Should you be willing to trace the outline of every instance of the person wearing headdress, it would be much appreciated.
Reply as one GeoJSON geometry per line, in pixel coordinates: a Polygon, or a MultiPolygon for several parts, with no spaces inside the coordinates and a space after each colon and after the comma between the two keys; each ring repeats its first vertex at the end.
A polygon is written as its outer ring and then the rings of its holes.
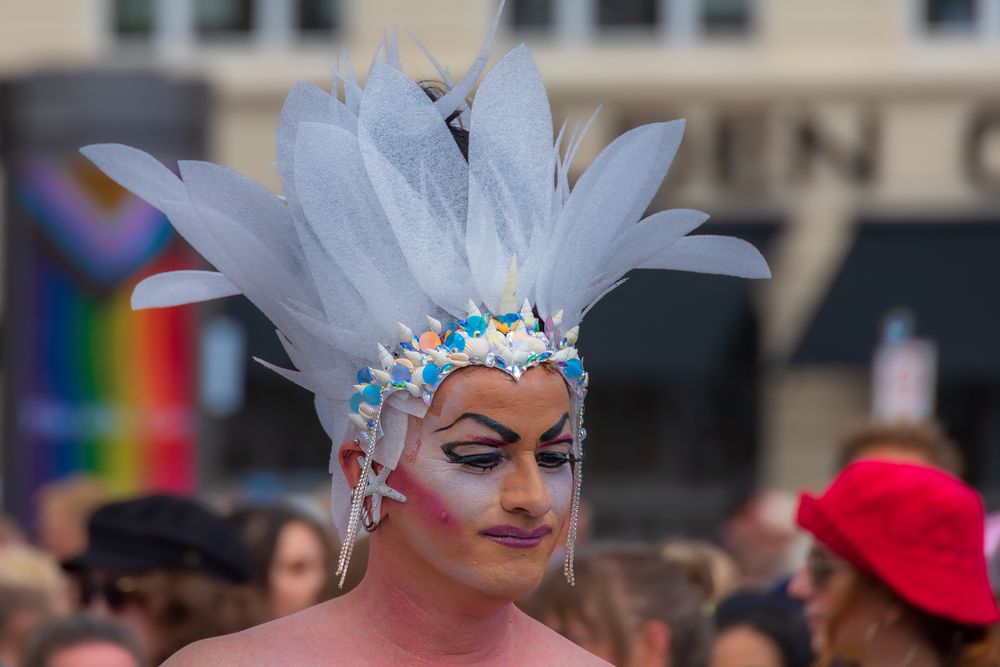
{"type": "Polygon", "coordinates": [[[802,494],[797,515],[798,524],[813,536],[814,546],[806,566],[790,581],[789,592],[803,601],[815,651],[821,655],[818,665],[857,665],[861,667],[1000,667],[1000,652],[994,633],[1000,618],[1000,610],[990,586],[984,552],[984,512],[982,498],[971,488],[948,473],[925,465],[864,459],[845,468],[821,496],[802,494]]]}
{"type": "MultiPolygon", "coordinates": [[[[565,573],[571,583],[583,458],[583,401],[590,380],[575,345],[584,312],[635,268],[689,270],[756,278],[769,276],[766,263],[754,247],[735,238],[688,234],[708,218],[697,210],[669,210],[643,218],[682,139],[683,120],[642,126],[619,137],[598,156],[571,189],[568,174],[583,132],[555,134],[547,94],[529,50],[521,44],[501,58],[484,78],[471,105],[466,102],[489,57],[499,13],[492,33],[465,78],[456,82],[430,57],[446,86],[432,95],[402,72],[395,37],[380,50],[362,87],[349,66],[338,74],[332,94],[298,83],[285,102],[277,133],[277,167],[285,195],[281,197],[214,163],[180,162],[180,177],[140,150],[118,145],[89,146],[82,151],[112,178],[162,211],[217,271],[183,271],[153,276],[136,287],[134,307],[163,307],[243,294],[273,322],[295,370],[265,365],[315,394],[318,414],[332,442],[332,511],[343,544],[336,574],[345,577],[359,530],[371,532],[367,574],[354,592],[241,634],[196,645],[174,657],[171,666],[204,665],[483,663],[508,665],[601,664],[598,660],[517,610],[512,602],[536,588],[566,524],[565,573]]],[[[622,322],[622,353],[634,353],[636,332],[622,322]]],[[[668,332],[650,332],[652,346],[668,332]]]]}

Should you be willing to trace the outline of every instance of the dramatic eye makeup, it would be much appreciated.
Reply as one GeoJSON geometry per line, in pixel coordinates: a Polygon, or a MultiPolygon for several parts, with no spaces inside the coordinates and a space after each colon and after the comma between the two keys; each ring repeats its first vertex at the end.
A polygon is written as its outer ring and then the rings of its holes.
{"type": "MultiPolygon", "coordinates": [[[[439,432],[448,430],[463,420],[467,419],[483,425],[496,433],[497,437],[481,436],[471,436],[464,439],[443,443],[440,448],[451,463],[466,466],[479,472],[485,473],[497,467],[506,457],[502,450],[504,446],[519,442],[521,438],[520,434],[487,416],[476,413],[465,413],[450,424],[435,431],[439,432]]],[[[567,434],[559,437],[569,419],[568,413],[564,413],[558,422],[541,434],[540,445],[535,457],[539,467],[550,469],[558,468],[577,461],[570,451],[564,451],[554,448],[560,445],[572,446],[572,437],[567,434]]]]}

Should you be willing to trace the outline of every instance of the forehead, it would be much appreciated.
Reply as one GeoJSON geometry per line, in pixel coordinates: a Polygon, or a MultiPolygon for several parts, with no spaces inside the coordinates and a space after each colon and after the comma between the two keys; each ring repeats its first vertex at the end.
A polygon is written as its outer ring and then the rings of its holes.
{"type": "Polygon", "coordinates": [[[427,413],[427,418],[436,421],[452,420],[467,412],[474,412],[494,417],[505,416],[509,419],[530,420],[537,418],[543,421],[555,422],[565,413],[570,411],[570,399],[569,388],[559,372],[545,367],[538,366],[527,370],[518,381],[500,370],[482,367],[472,367],[456,371],[442,382],[427,413]]]}
{"type": "Polygon", "coordinates": [[[927,453],[893,440],[880,440],[871,442],[861,449],[853,461],[868,460],[876,460],[929,465],[934,465],[927,453]]]}

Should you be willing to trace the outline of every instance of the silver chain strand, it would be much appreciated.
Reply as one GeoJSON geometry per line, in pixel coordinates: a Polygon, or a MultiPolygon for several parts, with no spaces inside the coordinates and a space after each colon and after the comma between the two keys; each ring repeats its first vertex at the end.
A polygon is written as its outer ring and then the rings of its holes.
{"type": "Polygon", "coordinates": [[[381,415],[382,408],[387,391],[383,388],[381,392],[381,398],[375,414],[371,421],[368,432],[365,436],[367,441],[367,447],[364,464],[357,485],[353,488],[350,516],[338,560],[338,567],[335,574],[340,576],[338,587],[343,588],[354,547],[364,505],[365,491],[372,468],[374,452],[381,415]]]}
{"type": "Polygon", "coordinates": [[[568,531],[564,564],[564,575],[571,586],[575,586],[574,560],[582,485],[582,467],[583,463],[582,446],[582,441],[585,436],[585,431],[583,425],[583,399],[581,396],[577,416],[577,423],[574,431],[574,455],[577,459],[574,467],[575,479],[571,508],[570,522],[568,531]]]}

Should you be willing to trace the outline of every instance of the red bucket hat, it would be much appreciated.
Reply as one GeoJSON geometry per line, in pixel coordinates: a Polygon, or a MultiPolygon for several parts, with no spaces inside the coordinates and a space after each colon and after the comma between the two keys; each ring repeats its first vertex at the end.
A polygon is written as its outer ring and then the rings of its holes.
{"type": "Polygon", "coordinates": [[[984,509],[979,495],[966,484],[946,473],[930,467],[883,461],[860,461],[845,468],[821,497],[802,493],[796,521],[818,541],[859,570],[874,576],[907,602],[928,613],[968,625],[986,626],[1000,621],[1000,611],[990,585],[984,553],[984,509]]]}

